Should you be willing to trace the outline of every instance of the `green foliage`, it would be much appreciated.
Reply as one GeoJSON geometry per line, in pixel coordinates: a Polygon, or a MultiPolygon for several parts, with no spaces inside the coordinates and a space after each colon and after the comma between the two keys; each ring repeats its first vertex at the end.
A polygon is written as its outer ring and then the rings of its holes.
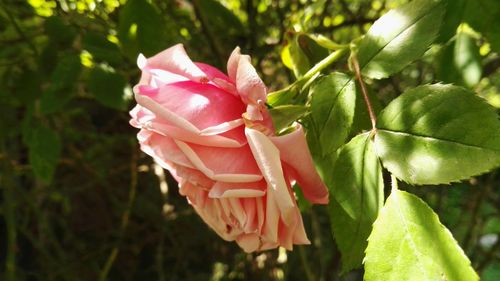
{"type": "Polygon", "coordinates": [[[378,79],[384,78],[403,69],[406,65],[418,58],[424,53],[437,36],[444,12],[444,5],[442,1],[438,0],[415,0],[390,11],[375,22],[368,32],[363,38],[359,44],[358,56],[359,64],[363,74],[368,77],[378,79]]]}
{"type": "Polygon", "coordinates": [[[152,4],[145,0],[128,0],[120,12],[120,18],[118,28],[118,38],[119,38],[125,53],[128,55],[131,60],[134,60],[140,52],[144,53],[147,56],[151,56],[165,48],[163,41],[165,37],[164,21],[156,8],[152,4]]]}
{"type": "Polygon", "coordinates": [[[369,281],[382,280],[439,280],[468,281],[479,280],[478,276],[471,267],[470,262],[450,233],[440,222],[437,216],[427,204],[417,197],[405,191],[393,190],[386,202],[373,226],[373,231],[370,236],[365,259],[365,280],[369,281]]]}
{"type": "Polygon", "coordinates": [[[279,132],[288,127],[295,121],[300,118],[304,116],[308,111],[307,107],[298,105],[284,105],[282,106],[278,106],[270,109],[269,112],[271,114],[274,128],[277,132],[279,132]]]}
{"type": "Polygon", "coordinates": [[[35,175],[46,183],[50,183],[53,177],[53,175],[61,153],[61,142],[57,133],[50,129],[43,126],[39,126],[31,129],[33,130],[28,138],[27,143],[29,150],[29,160],[32,168],[35,175]]]}
{"type": "Polygon", "coordinates": [[[456,86],[435,84],[422,86],[407,91],[402,95],[391,102],[380,114],[377,124],[377,133],[375,137],[376,150],[385,168],[399,178],[409,183],[416,184],[443,184],[464,179],[487,172],[500,165],[500,123],[493,108],[467,90],[456,86]]]}
{"type": "Polygon", "coordinates": [[[356,88],[354,82],[350,76],[340,73],[332,73],[327,76],[321,78],[310,90],[311,100],[311,121],[318,138],[322,153],[322,156],[336,151],[346,140],[350,132],[354,114],[356,95],[356,88]]]}
{"type": "Polygon", "coordinates": [[[98,67],[91,70],[88,83],[89,89],[93,94],[98,102],[106,106],[120,110],[125,110],[127,105],[124,99],[124,91],[127,84],[124,78],[119,74],[104,70],[104,69],[98,67]]]}
{"type": "Polygon", "coordinates": [[[0,280],[10,280],[111,280],[309,280],[363,280],[363,270],[358,268],[365,259],[365,280],[421,280],[430,275],[438,280],[473,280],[477,279],[463,253],[468,255],[476,272],[485,280],[497,281],[499,246],[499,130],[498,111],[500,107],[499,0],[409,0],[297,1],[176,0],[30,1],[0,1],[0,189],[0,235],[4,251],[0,251],[0,280]],[[224,72],[228,56],[237,45],[252,58],[252,62],[269,89],[268,106],[278,133],[284,134],[294,121],[302,123],[319,174],[330,189],[330,205],[326,208],[310,204],[298,190],[294,188],[311,245],[296,247],[293,252],[269,251],[248,255],[212,233],[178,191],[176,180],[165,174],[137,148],[136,129],[129,126],[127,110],[133,107],[130,90],[141,76],[135,62],[139,53],[150,56],[176,43],[183,43],[193,60],[214,65],[224,72]],[[423,188],[402,183],[400,188],[414,194],[387,190],[389,173],[411,184],[447,184],[423,188]],[[362,70],[358,80],[351,58],[355,53],[362,70]],[[469,88],[438,84],[419,86],[440,81],[469,88]],[[408,248],[409,237],[418,243],[416,248],[408,248]],[[379,212],[384,196],[390,196],[385,207],[379,212]],[[362,92],[359,79],[364,82],[367,93],[362,92]],[[443,225],[450,229],[462,251],[443,225]],[[379,120],[373,130],[371,119],[379,120]]]}
{"type": "Polygon", "coordinates": [[[482,71],[481,58],[479,52],[479,48],[476,44],[475,40],[472,36],[465,32],[459,32],[453,41],[443,48],[438,65],[437,77],[442,81],[450,83],[454,83],[471,88],[478,84],[481,78],[482,71]]]}
{"type": "Polygon", "coordinates": [[[497,35],[500,33],[500,17],[498,17],[498,12],[500,9],[500,2],[495,0],[479,0],[475,1],[468,1],[466,10],[465,21],[471,25],[474,29],[482,33],[490,43],[492,48],[497,52],[500,52],[500,36],[497,35]]]}
{"type": "Polygon", "coordinates": [[[80,57],[73,55],[66,55],[60,59],[50,78],[50,85],[46,91],[42,95],[40,102],[41,111],[44,113],[52,113],[62,108],[71,98],[74,92],[75,83],[79,77],[81,70],[80,57]]]}
{"type": "Polygon", "coordinates": [[[367,245],[367,239],[371,232],[373,223],[377,217],[379,210],[382,206],[384,197],[383,192],[384,185],[381,166],[375,152],[368,132],[357,136],[344,146],[340,150],[332,172],[332,181],[328,183],[333,197],[329,206],[330,218],[334,237],[342,256],[342,271],[346,272],[361,265],[364,257],[364,252],[367,245]]]}

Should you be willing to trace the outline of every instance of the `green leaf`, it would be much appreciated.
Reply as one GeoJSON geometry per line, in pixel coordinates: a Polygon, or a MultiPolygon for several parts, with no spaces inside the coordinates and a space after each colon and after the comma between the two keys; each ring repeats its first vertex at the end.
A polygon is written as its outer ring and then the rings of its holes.
{"type": "Polygon", "coordinates": [[[77,34],[73,27],[65,24],[61,18],[56,16],[53,16],[46,19],[44,24],[45,26],[45,30],[51,41],[60,44],[64,46],[70,46],[77,34]]]}
{"type": "Polygon", "coordinates": [[[459,32],[454,41],[449,45],[444,47],[440,56],[437,74],[437,78],[445,82],[459,84],[470,88],[478,84],[482,75],[482,70],[481,57],[479,53],[479,48],[476,44],[476,40],[472,36],[465,32],[459,32]]]}
{"type": "Polygon", "coordinates": [[[118,36],[125,53],[134,61],[139,53],[143,53],[148,57],[153,55],[165,48],[163,42],[165,35],[164,22],[159,12],[152,4],[145,0],[128,0],[121,10],[119,15],[118,36]]]}
{"type": "Polygon", "coordinates": [[[104,61],[112,63],[119,63],[123,60],[119,49],[117,45],[107,40],[106,36],[98,33],[93,32],[89,32],[84,36],[82,41],[84,49],[91,53],[93,57],[96,61],[104,61]]]}
{"type": "Polygon", "coordinates": [[[436,0],[416,0],[410,2],[390,11],[374,23],[368,32],[363,38],[360,43],[358,51],[358,57],[360,68],[365,76],[376,79],[384,78],[403,69],[406,65],[422,56],[429,46],[434,40],[438,33],[444,12],[444,5],[442,1],[436,0]]]}
{"type": "Polygon", "coordinates": [[[316,132],[318,132],[318,136],[323,156],[337,150],[341,145],[345,143],[346,139],[350,132],[353,121],[356,99],[356,87],[353,78],[343,73],[332,73],[329,75],[321,78],[310,90],[311,100],[311,113],[316,132]]]}
{"type": "Polygon", "coordinates": [[[94,68],[91,72],[89,78],[88,85],[89,89],[95,97],[97,101],[104,105],[115,109],[122,110],[126,110],[126,103],[123,97],[124,95],[124,90],[127,84],[125,79],[119,74],[107,71],[101,68],[94,68]]]}
{"type": "Polygon", "coordinates": [[[298,36],[294,34],[288,39],[288,43],[290,58],[290,60],[295,77],[299,78],[303,76],[310,69],[311,65],[308,58],[301,48],[298,41],[298,36]]]}
{"type": "Polygon", "coordinates": [[[443,19],[438,38],[437,37],[436,41],[441,43],[447,41],[455,35],[457,28],[462,21],[464,16],[466,5],[469,0],[444,0],[446,3],[446,10],[443,19]]]}
{"type": "Polygon", "coordinates": [[[34,128],[29,138],[28,147],[29,145],[29,161],[33,169],[35,175],[46,183],[50,183],[60,156],[61,150],[61,141],[56,133],[48,128],[41,126],[34,128]]]}
{"type": "Polygon", "coordinates": [[[500,9],[500,1],[496,0],[470,0],[467,4],[466,12],[465,17],[465,21],[473,28],[477,31],[482,33],[487,39],[491,45],[491,48],[500,54],[500,36],[497,35],[500,34],[500,17],[498,16],[500,9]]]}
{"type": "Polygon", "coordinates": [[[308,112],[308,108],[306,106],[296,105],[285,105],[281,106],[278,106],[268,110],[271,115],[274,127],[277,132],[279,132],[289,126],[295,121],[301,117],[308,112]]]}
{"type": "Polygon", "coordinates": [[[67,55],[60,60],[51,76],[51,83],[47,91],[43,93],[40,104],[42,113],[52,113],[62,108],[72,97],[74,88],[81,71],[81,65],[79,56],[75,55],[67,55]]]}
{"type": "Polygon", "coordinates": [[[373,223],[377,217],[379,210],[382,206],[384,197],[383,190],[384,185],[381,166],[375,152],[368,132],[357,136],[341,148],[333,169],[332,180],[328,183],[333,199],[329,204],[330,217],[333,234],[342,256],[342,271],[346,272],[354,268],[361,266],[367,244],[367,239],[371,232],[373,223]]]}
{"type": "Polygon", "coordinates": [[[383,164],[387,169],[401,180],[414,184],[442,184],[465,179],[488,171],[500,165],[500,123],[494,109],[483,100],[467,90],[457,86],[436,84],[421,86],[407,91],[390,103],[379,115],[375,140],[376,151],[383,164]]]}
{"type": "Polygon", "coordinates": [[[368,281],[391,280],[397,281],[404,280],[411,281],[432,280],[469,281],[480,280],[472,268],[470,262],[449,231],[440,222],[438,217],[427,204],[417,197],[405,191],[393,190],[374,224],[368,243],[365,260],[365,274],[364,279],[368,281]]]}

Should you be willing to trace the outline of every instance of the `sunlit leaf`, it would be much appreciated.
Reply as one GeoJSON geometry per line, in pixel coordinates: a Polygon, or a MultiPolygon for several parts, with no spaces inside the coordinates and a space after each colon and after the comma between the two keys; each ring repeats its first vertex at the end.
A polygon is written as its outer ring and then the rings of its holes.
{"type": "Polygon", "coordinates": [[[296,105],[285,105],[281,106],[275,107],[269,110],[269,112],[271,115],[274,127],[277,132],[282,130],[289,126],[295,121],[307,113],[308,109],[306,106],[296,105]]]}
{"type": "Polygon", "coordinates": [[[472,36],[465,32],[459,32],[456,36],[455,40],[452,42],[442,50],[438,67],[437,78],[445,82],[452,83],[472,87],[479,83],[482,73],[481,58],[479,52],[479,48],[476,44],[475,40],[472,36]]]}
{"type": "Polygon", "coordinates": [[[332,199],[329,206],[330,218],[334,237],[342,256],[342,271],[346,272],[354,268],[361,266],[367,244],[367,239],[371,232],[373,223],[377,217],[379,209],[383,206],[383,185],[382,169],[373,147],[369,132],[357,136],[341,148],[333,169],[331,180],[328,184],[331,191],[332,199]]]}
{"type": "Polygon", "coordinates": [[[315,130],[318,134],[319,141],[323,155],[333,152],[345,142],[350,132],[355,110],[356,92],[356,88],[354,82],[350,76],[342,73],[333,73],[320,79],[310,90],[311,100],[311,115],[315,130]]]}
{"type": "Polygon", "coordinates": [[[376,151],[384,166],[397,177],[412,184],[442,184],[461,180],[487,172],[496,167],[500,166],[500,122],[494,109],[483,100],[467,90],[458,86],[436,84],[421,86],[407,91],[390,103],[380,114],[378,118],[375,140],[376,151]]]}
{"type": "Polygon", "coordinates": [[[365,273],[364,280],[369,281],[377,281],[381,280],[394,281],[406,280],[410,281],[425,280],[448,280],[452,281],[465,280],[469,281],[480,280],[472,268],[468,259],[451,234],[440,222],[437,216],[427,204],[417,197],[404,191],[394,190],[389,197],[386,202],[373,226],[373,230],[369,238],[365,261],[365,273]]]}
{"type": "Polygon", "coordinates": [[[434,40],[438,33],[444,12],[444,5],[442,1],[438,0],[416,0],[410,2],[390,11],[375,22],[359,44],[358,55],[359,64],[363,74],[368,77],[378,79],[388,77],[389,75],[399,71],[412,61],[420,57],[434,40]]]}

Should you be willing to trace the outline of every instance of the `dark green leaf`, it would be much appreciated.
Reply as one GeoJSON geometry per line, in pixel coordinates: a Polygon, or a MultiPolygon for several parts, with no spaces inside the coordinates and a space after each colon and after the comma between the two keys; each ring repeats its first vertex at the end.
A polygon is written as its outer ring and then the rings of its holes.
{"type": "Polygon", "coordinates": [[[112,63],[118,63],[122,61],[122,57],[119,49],[117,45],[107,40],[106,36],[93,32],[89,32],[84,36],[83,41],[83,45],[84,49],[91,53],[95,60],[100,61],[104,61],[112,63]]]}
{"type": "Polygon", "coordinates": [[[15,81],[16,87],[14,90],[15,97],[20,101],[25,104],[34,101],[41,93],[41,81],[39,73],[28,69],[26,69],[18,78],[16,82],[15,81]]]}
{"type": "Polygon", "coordinates": [[[51,113],[60,109],[69,101],[73,94],[73,90],[79,77],[81,70],[81,65],[79,56],[75,55],[67,55],[60,60],[51,76],[51,83],[47,91],[42,94],[41,101],[41,111],[44,113],[51,113]]]}
{"type": "Polygon", "coordinates": [[[446,9],[441,27],[438,38],[435,40],[438,42],[446,42],[455,35],[457,28],[462,21],[464,16],[466,5],[469,0],[444,0],[446,3],[446,9]]]}
{"type": "Polygon", "coordinates": [[[440,57],[437,74],[437,78],[445,82],[458,84],[469,87],[477,85],[481,79],[482,71],[481,58],[479,52],[479,48],[476,44],[476,40],[472,36],[465,32],[459,32],[454,41],[443,49],[440,57]]]}
{"type": "Polygon", "coordinates": [[[277,132],[281,131],[289,126],[295,121],[307,113],[308,110],[306,106],[296,105],[285,105],[281,106],[278,106],[268,110],[271,115],[274,127],[277,132]]]}
{"type": "Polygon", "coordinates": [[[497,35],[500,34],[500,18],[499,14],[500,8],[500,1],[496,0],[470,0],[467,4],[466,12],[465,17],[465,21],[471,25],[471,27],[480,32],[485,36],[490,43],[493,50],[500,53],[500,36],[497,35]]]}
{"type": "Polygon", "coordinates": [[[345,141],[350,132],[355,110],[356,90],[354,82],[350,76],[340,73],[333,73],[320,79],[310,90],[311,100],[311,112],[313,125],[318,133],[319,141],[322,150],[321,154],[325,155],[337,150],[345,141]]]}
{"type": "Polygon", "coordinates": [[[465,179],[488,171],[500,165],[500,123],[494,109],[483,100],[467,90],[458,86],[436,84],[422,86],[409,90],[391,102],[381,113],[378,119],[375,140],[376,150],[384,166],[397,177],[412,184],[442,184],[465,179]]]}
{"type": "Polygon", "coordinates": [[[99,102],[104,105],[113,108],[120,110],[126,110],[126,105],[125,101],[123,98],[124,94],[124,90],[126,86],[126,80],[120,75],[116,73],[106,71],[100,68],[95,68],[91,71],[88,83],[89,88],[92,93],[99,102]]]}
{"type": "Polygon", "coordinates": [[[444,5],[442,1],[436,0],[416,0],[410,2],[390,11],[375,22],[368,32],[361,41],[358,50],[358,56],[359,64],[363,74],[368,77],[376,79],[384,78],[394,73],[399,71],[412,61],[419,58],[427,49],[437,36],[444,12],[444,5]]]}
{"type": "Polygon", "coordinates": [[[70,26],[65,24],[61,18],[56,16],[53,16],[46,19],[45,24],[45,30],[51,40],[55,43],[60,44],[64,46],[68,46],[72,43],[76,36],[75,30],[70,26]]]}
{"type": "Polygon", "coordinates": [[[39,178],[45,182],[50,183],[60,156],[61,150],[61,143],[57,134],[53,131],[45,127],[41,126],[33,129],[33,131],[29,139],[29,160],[35,174],[39,178]]]}
{"type": "Polygon", "coordinates": [[[154,6],[145,0],[128,0],[120,12],[118,31],[118,37],[125,53],[134,61],[139,53],[143,53],[147,56],[152,56],[166,47],[163,43],[165,34],[164,23],[160,14],[154,6]]]}
{"type": "Polygon", "coordinates": [[[335,239],[342,255],[342,271],[345,272],[361,266],[367,244],[367,239],[371,232],[373,223],[377,217],[379,209],[383,206],[383,185],[382,168],[375,153],[368,133],[357,136],[341,148],[333,169],[332,181],[328,183],[333,199],[329,205],[331,225],[335,239]]]}
{"type": "Polygon", "coordinates": [[[369,238],[365,261],[365,281],[372,281],[385,280],[389,281],[412,280],[432,280],[469,281],[480,280],[472,268],[470,262],[449,231],[440,222],[438,217],[427,204],[417,197],[405,191],[393,190],[386,202],[373,226],[373,230],[369,238]]]}

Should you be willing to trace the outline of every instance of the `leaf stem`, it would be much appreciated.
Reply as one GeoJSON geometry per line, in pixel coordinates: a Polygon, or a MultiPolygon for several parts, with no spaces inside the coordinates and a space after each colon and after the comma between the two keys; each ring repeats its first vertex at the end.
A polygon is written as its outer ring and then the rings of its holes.
{"type": "Polygon", "coordinates": [[[291,84],[284,88],[270,93],[268,95],[268,104],[272,107],[285,104],[289,102],[293,99],[309,85],[319,76],[320,71],[324,69],[334,62],[343,57],[348,51],[348,47],[345,47],[334,52],[329,55],[315,65],[303,76],[291,84]]]}
{"type": "Polygon", "coordinates": [[[365,84],[362,78],[360,69],[358,61],[355,54],[354,53],[351,57],[351,61],[355,74],[356,78],[358,81],[361,87],[361,89],[365,103],[367,107],[369,115],[373,130],[376,130],[376,116],[372,107],[365,84]]]}

